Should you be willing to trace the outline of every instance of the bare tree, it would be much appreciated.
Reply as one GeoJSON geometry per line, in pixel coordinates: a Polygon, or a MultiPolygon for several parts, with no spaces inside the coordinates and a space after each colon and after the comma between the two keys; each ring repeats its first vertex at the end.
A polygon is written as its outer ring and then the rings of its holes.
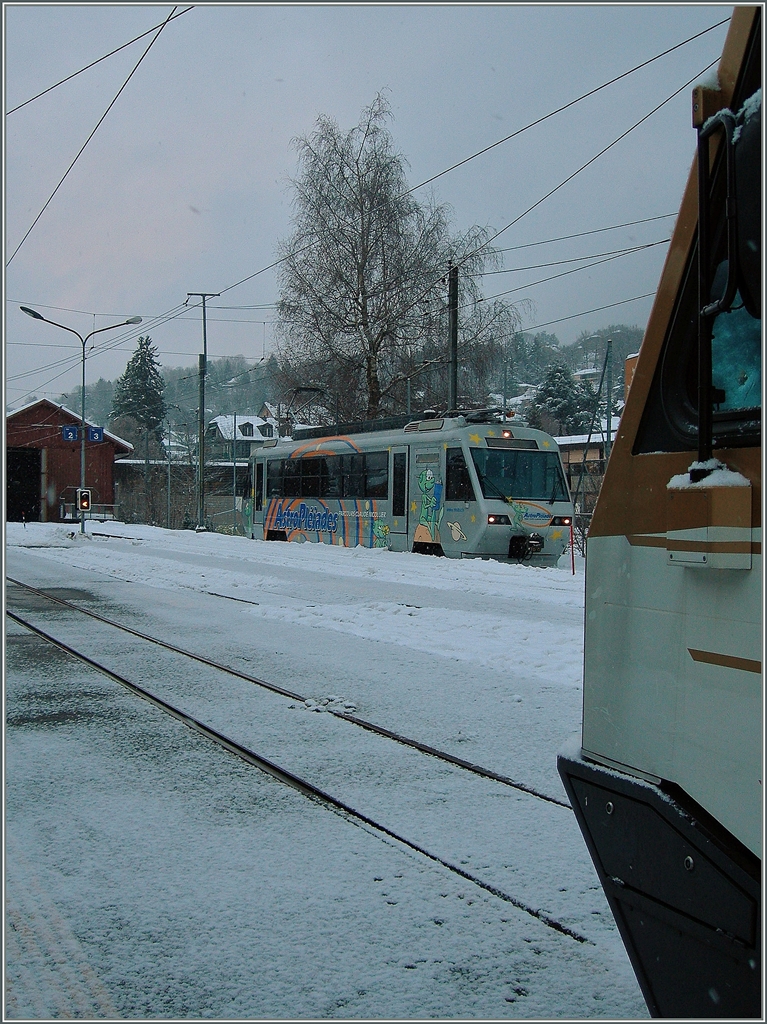
{"type": "MultiPolygon", "coordinates": [[[[448,208],[429,198],[421,204],[408,192],[405,157],[396,151],[387,124],[392,116],[386,100],[380,93],[363,112],[358,125],[344,134],[334,120],[321,115],[312,133],[294,140],[299,156],[299,173],[290,183],[294,192],[293,234],[278,248],[282,259],[279,313],[280,383],[283,393],[301,385],[324,389],[329,411],[343,419],[375,416],[403,408],[408,380],[444,362],[447,338],[446,275],[451,260],[461,268],[461,314],[472,343],[463,347],[466,353],[487,341],[486,333],[494,315],[500,324],[500,312],[480,309],[475,275],[496,256],[484,246],[489,232],[475,227],[462,238],[450,237],[448,208]]],[[[506,330],[513,308],[506,304],[506,330]]]]}

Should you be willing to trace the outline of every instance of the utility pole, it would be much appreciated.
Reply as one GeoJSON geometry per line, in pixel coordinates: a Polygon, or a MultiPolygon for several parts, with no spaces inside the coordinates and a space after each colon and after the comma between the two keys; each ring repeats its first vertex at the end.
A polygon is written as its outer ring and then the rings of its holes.
{"type": "Polygon", "coordinates": [[[448,296],[450,347],[450,370],[448,404],[449,411],[457,409],[458,401],[458,389],[457,384],[458,372],[458,356],[457,352],[458,330],[458,268],[450,262],[448,280],[449,281],[448,296]]]}
{"type": "Polygon", "coordinates": [[[613,386],[612,373],[612,337],[608,337],[607,341],[606,366],[606,406],[607,428],[605,442],[605,465],[609,462],[611,449],[612,431],[612,390],[613,386]]]}
{"type": "Polygon", "coordinates": [[[236,412],[234,413],[233,428],[232,455],[233,461],[233,536],[236,535],[236,491],[237,487],[236,482],[236,445],[237,441],[236,437],[237,417],[236,412]]]}
{"type": "Polygon", "coordinates": [[[199,401],[198,424],[198,528],[203,529],[205,524],[205,504],[204,500],[205,486],[204,476],[205,470],[204,436],[205,430],[205,377],[207,370],[206,302],[208,297],[219,297],[220,293],[187,293],[187,303],[190,297],[199,297],[202,301],[203,353],[199,358],[199,401]]]}
{"type": "Polygon", "coordinates": [[[607,391],[606,400],[607,429],[606,433],[605,450],[605,466],[609,460],[611,450],[612,438],[612,408],[613,386],[613,355],[612,344],[614,336],[625,333],[620,329],[612,332],[607,341],[606,364],[606,387],[607,391]]]}

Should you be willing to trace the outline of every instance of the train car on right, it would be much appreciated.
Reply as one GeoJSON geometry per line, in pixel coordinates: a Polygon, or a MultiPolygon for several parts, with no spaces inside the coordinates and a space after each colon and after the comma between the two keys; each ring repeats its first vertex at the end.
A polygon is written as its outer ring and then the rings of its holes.
{"type": "Polygon", "coordinates": [[[763,599],[761,530],[762,174],[761,87],[762,7],[735,7],[715,81],[693,90],[693,126],[697,131],[697,151],[587,541],[583,714],[581,752],[559,756],[560,772],[649,1009],[653,1017],[762,1017],[761,912],[764,718],[762,682],[763,599]]]}

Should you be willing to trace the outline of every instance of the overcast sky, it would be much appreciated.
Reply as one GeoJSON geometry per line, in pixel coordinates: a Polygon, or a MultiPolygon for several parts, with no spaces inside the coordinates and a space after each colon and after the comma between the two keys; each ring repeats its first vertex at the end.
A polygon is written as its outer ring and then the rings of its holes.
{"type": "MultiPolygon", "coordinates": [[[[290,177],[297,170],[293,138],[309,131],[322,113],[348,131],[379,90],[388,90],[395,143],[408,160],[410,185],[414,186],[650,58],[729,17],[733,8],[716,5],[220,5],[195,7],[165,26],[28,237],[17,247],[152,39],[153,33],[5,117],[5,306],[6,402],[15,406],[32,396],[54,398],[80,382],[81,350],[77,337],[20,314],[21,303],[83,334],[140,314],[142,326],[101,334],[87,364],[88,382],[122,374],[140,333],[150,333],[164,366],[195,364],[203,345],[199,308],[163,323],[192,292],[224,293],[208,303],[208,357],[240,354],[255,360],[271,350],[278,283],[273,269],[238,284],[274,262],[277,242],[290,234],[290,177]]],[[[537,286],[533,282],[584,265],[567,261],[666,240],[674,224],[673,217],[538,246],[548,239],[676,213],[696,146],[690,113],[691,84],[720,54],[726,24],[432,182],[434,197],[451,206],[456,232],[477,224],[499,231],[679,89],[675,98],[498,238],[509,273],[484,278],[484,293],[525,301],[522,329],[544,326],[564,343],[613,323],[646,324],[651,298],[590,312],[655,290],[667,247],[664,243],[537,286]]],[[[172,6],[6,4],[4,107],[8,111],[168,18],[172,6]]]]}

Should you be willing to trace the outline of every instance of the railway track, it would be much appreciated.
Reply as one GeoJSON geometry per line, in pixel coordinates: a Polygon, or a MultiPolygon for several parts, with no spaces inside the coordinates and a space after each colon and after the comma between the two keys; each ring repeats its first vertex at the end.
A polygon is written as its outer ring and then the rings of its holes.
{"type": "MultiPolygon", "coordinates": [[[[105,624],[150,643],[231,676],[253,684],[263,689],[305,704],[308,700],[305,696],[231,667],[138,630],[11,577],[7,576],[6,581],[39,597],[105,624]]],[[[328,713],[353,725],[452,765],[477,776],[489,779],[543,801],[571,810],[569,804],[512,778],[381,726],[339,709],[327,708],[328,713]]],[[[211,593],[211,596],[223,598],[227,595],[211,593]]]]}
{"type": "MultiPolygon", "coordinates": [[[[366,827],[381,836],[394,841],[435,863],[534,918],[547,927],[579,943],[591,944],[591,940],[556,919],[435,853],[322,789],[313,783],[286,769],[145,688],[54,636],[10,609],[6,609],[6,614],[11,620],[58,649],[123,686],[132,693],[220,747],[300,793],[339,814],[357,825],[366,827]]],[[[275,692],[298,698],[298,695],[247,676],[161,641],[119,624],[15,580],[8,581],[36,594],[79,611],[178,653],[186,654],[207,665],[267,687],[275,692]]],[[[495,774],[481,770],[474,773],[495,779],[495,774]]],[[[395,735],[372,727],[372,730],[394,739],[395,735]]],[[[446,754],[444,758],[461,767],[461,762],[446,754]]],[[[409,746],[422,747],[410,741],[409,746]]]]}

